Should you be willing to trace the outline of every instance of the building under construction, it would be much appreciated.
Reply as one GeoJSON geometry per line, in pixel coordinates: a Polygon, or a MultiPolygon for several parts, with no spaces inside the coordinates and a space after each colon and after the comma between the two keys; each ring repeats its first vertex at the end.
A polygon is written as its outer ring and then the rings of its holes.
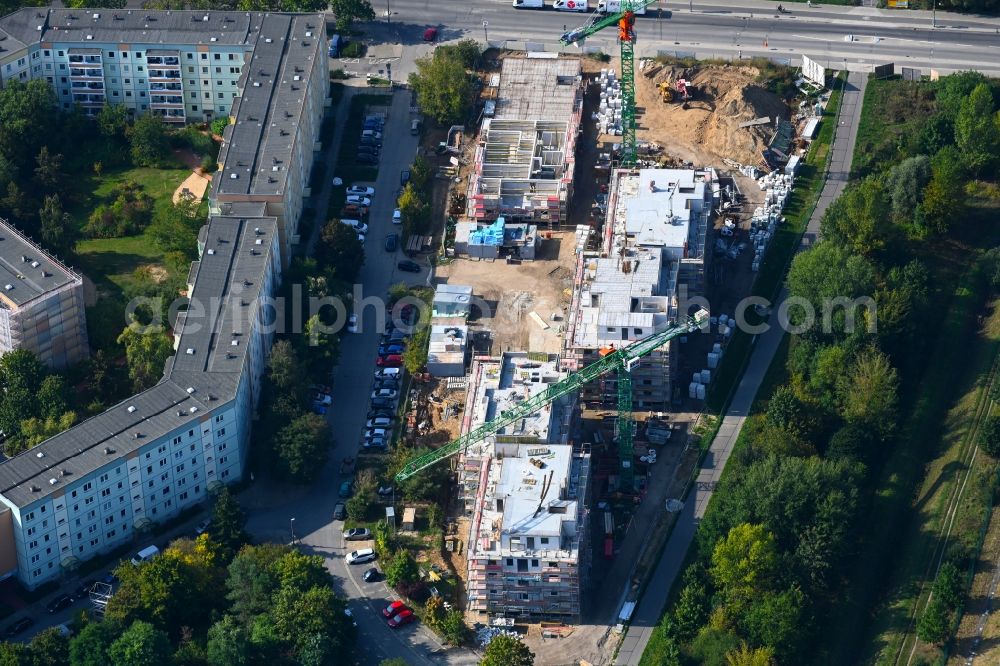
{"type": "MultiPolygon", "coordinates": [[[[489,618],[502,617],[533,621],[546,620],[577,621],[580,611],[581,574],[586,570],[587,552],[586,502],[591,458],[567,443],[574,401],[568,397],[553,403],[468,449],[459,462],[460,498],[472,520],[467,550],[468,576],[468,611],[478,612],[489,618]]],[[[515,352],[497,358],[477,357],[469,385],[463,433],[470,430],[564,378],[555,359],[515,352]]]]}
{"type": "MultiPolygon", "coordinates": [[[[603,237],[598,251],[588,251],[580,243],[573,301],[564,339],[563,368],[575,371],[598,359],[601,348],[625,345],[659,332],[683,315],[684,300],[703,294],[705,242],[716,182],[714,172],[690,169],[619,170],[613,173],[603,237]]],[[[636,409],[668,410],[673,396],[672,361],[676,345],[672,343],[644,358],[632,371],[633,404],[636,409]]],[[[587,403],[614,404],[617,399],[617,376],[608,375],[585,388],[580,398],[587,403]]]]}
{"type": "Polygon", "coordinates": [[[548,57],[555,54],[538,53],[504,59],[498,83],[495,104],[491,104],[492,116],[485,118],[480,132],[468,194],[468,217],[477,222],[489,223],[503,215],[509,223],[531,223],[547,229],[567,222],[567,209],[572,192],[576,140],[580,125],[583,102],[582,69],[579,60],[548,57]]]}

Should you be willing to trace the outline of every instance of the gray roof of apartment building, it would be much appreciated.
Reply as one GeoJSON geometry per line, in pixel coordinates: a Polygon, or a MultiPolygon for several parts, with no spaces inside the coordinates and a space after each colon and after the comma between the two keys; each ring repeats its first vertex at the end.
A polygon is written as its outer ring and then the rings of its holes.
{"type": "Polygon", "coordinates": [[[178,352],[168,361],[162,382],[0,464],[0,494],[21,507],[60,490],[74,480],[128,454],[155,439],[192,423],[192,415],[206,412],[234,396],[246,362],[250,318],[256,316],[261,286],[268,262],[273,260],[271,249],[278,222],[273,218],[245,218],[215,217],[208,226],[208,244],[201,260],[192,299],[203,307],[206,315],[186,322],[181,316],[178,352]]]}
{"type": "Polygon", "coordinates": [[[0,218],[0,296],[4,302],[11,301],[15,306],[20,307],[44,295],[74,282],[80,282],[81,278],[46,253],[42,248],[20,233],[0,218]]]}
{"type": "Polygon", "coordinates": [[[235,119],[234,125],[227,129],[225,144],[218,159],[224,165],[216,179],[215,194],[223,196],[258,195],[283,195],[291,162],[294,140],[303,116],[308,82],[315,60],[323,53],[323,20],[317,15],[290,16],[273,14],[262,26],[250,61],[244,65],[241,96],[235,100],[231,114],[235,119]]]}
{"type": "Polygon", "coordinates": [[[255,34],[268,14],[258,12],[179,10],[107,9],[56,9],[28,7],[0,19],[0,29],[23,45],[41,42],[99,42],[130,45],[134,44],[253,45],[255,34]]]}

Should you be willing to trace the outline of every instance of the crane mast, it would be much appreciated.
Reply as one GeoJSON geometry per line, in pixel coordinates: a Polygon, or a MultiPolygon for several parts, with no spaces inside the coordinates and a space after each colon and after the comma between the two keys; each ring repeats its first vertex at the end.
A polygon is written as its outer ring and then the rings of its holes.
{"type": "MultiPolygon", "coordinates": [[[[494,419],[475,428],[439,448],[410,460],[395,476],[396,481],[404,481],[424,469],[461,452],[495,434],[507,426],[538,411],[545,406],[566,395],[577,392],[586,384],[612,371],[619,372],[619,413],[618,436],[623,475],[631,481],[631,452],[634,424],[631,419],[631,384],[628,375],[633,365],[642,358],[676,337],[697,330],[708,318],[708,313],[703,309],[680,322],[672,324],[662,331],[624,347],[604,349],[600,359],[520,403],[515,407],[497,415],[494,419]],[[626,438],[628,450],[626,459],[622,445],[626,438]],[[623,392],[622,384],[628,385],[627,397],[623,392]],[[624,407],[628,410],[627,417],[622,418],[624,407]]],[[[626,488],[623,477],[621,486],[626,488]]]]}
{"type": "Polygon", "coordinates": [[[635,166],[637,154],[635,119],[635,79],[634,74],[635,10],[643,9],[659,0],[620,0],[621,11],[602,17],[596,13],[588,24],[563,34],[559,42],[565,45],[582,43],[587,37],[611,26],[617,26],[621,60],[622,114],[622,137],[621,166],[628,168],[635,166]]]}

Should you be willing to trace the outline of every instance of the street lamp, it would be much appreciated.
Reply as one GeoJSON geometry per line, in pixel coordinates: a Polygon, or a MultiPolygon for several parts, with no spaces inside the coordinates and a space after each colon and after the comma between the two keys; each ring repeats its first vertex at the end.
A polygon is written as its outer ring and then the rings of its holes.
{"type": "Polygon", "coordinates": [[[387,18],[387,23],[391,23],[391,15],[390,0],[386,0],[387,6],[386,16],[387,18]]]}
{"type": "Polygon", "coordinates": [[[936,29],[936,8],[937,0],[933,0],[932,7],[932,27],[936,29]]]}
{"type": "Polygon", "coordinates": [[[295,518],[291,516],[290,520],[290,524],[291,542],[293,546],[296,542],[295,531],[294,533],[295,518]]]}
{"type": "Polygon", "coordinates": [[[488,25],[488,21],[484,19],[482,23],[484,31],[484,36],[487,47],[489,46],[488,41],[488,30],[487,32],[488,25]]]}

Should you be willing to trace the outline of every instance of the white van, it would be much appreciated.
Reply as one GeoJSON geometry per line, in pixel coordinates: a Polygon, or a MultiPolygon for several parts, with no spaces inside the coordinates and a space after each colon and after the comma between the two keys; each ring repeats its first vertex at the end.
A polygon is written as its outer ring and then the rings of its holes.
{"type": "Polygon", "coordinates": [[[512,6],[517,9],[526,8],[544,8],[543,0],[512,0],[512,6]]]}
{"type": "Polygon", "coordinates": [[[370,562],[376,560],[376,554],[372,548],[367,548],[353,551],[347,555],[346,560],[348,564],[361,564],[370,562]]]}
{"type": "Polygon", "coordinates": [[[368,225],[358,220],[350,219],[340,219],[341,223],[349,226],[355,229],[358,233],[365,234],[368,232],[368,225]]]}
{"type": "Polygon", "coordinates": [[[587,0],[555,0],[552,5],[554,10],[562,11],[584,12],[588,11],[588,5],[587,0]]]}
{"type": "Polygon", "coordinates": [[[382,133],[376,130],[363,130],[361,134],[362,138],[369,138],[379,140],[382,138],[382,133]]]}
{"type": "Polygon", "coordinates": [[[151,560],[161,552],[159,550],[154,544],[141,550],[134,556],[130,560],[132,564],[137,566],[143,562],[147,562],[151,560]]]}

